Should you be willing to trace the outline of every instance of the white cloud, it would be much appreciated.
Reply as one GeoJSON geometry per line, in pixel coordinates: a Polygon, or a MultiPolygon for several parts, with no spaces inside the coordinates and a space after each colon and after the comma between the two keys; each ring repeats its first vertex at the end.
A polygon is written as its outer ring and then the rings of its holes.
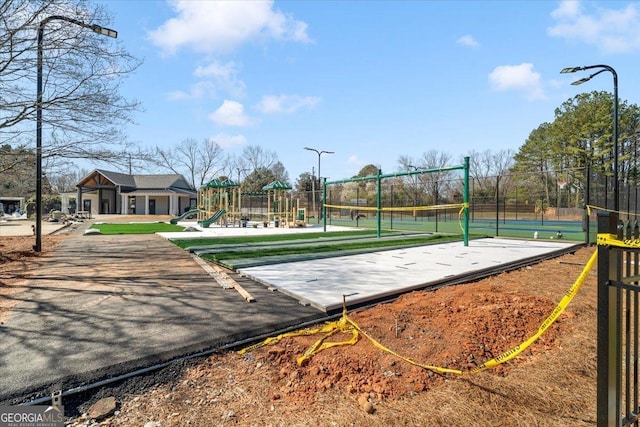
{"type": "Polygon", "coordinates": [[[566,18],[571,19],[578,15],[580,10],[580,5],[579,1],[573,0],[563,0],[556,9],[552,11],[551,16],[555,19],[561,19],[566,18]]]}
{"type": "Polygon", "coordinates": [[[500,91],[508,91],[512,90],[519,91],[526,93],[527,97],[531,99],[537,99],[544,98],[544,94],[540,80],[540,74],[533,71],[533,64],[529,63],[523,63],[518,65],[508,65],[496,67],[489,75],[489,81],[493,90],[500,91]]]}
{"type": "Polygon", "coordinates": [[[214,83],[209,81],[202,81],[191,85],[188,91],[174,91],[167,94],[167,99],[171,101],[176,101],[194,99],[206,97],[214,97],[216,93],[216,88],[214,83]]]}
{"type": "Polygon", "coordinates": [[[218,125],[243,127],[251,125],[251,119],[244,113],[244,106],[240,103],[235,101],[225,100],[221,106],[215,111],[209,115],[209,119],[218,125]]]}
{"type": "Polygon", "coordinates": [[[217,88],[229,96],[238,98],[245,96],[246,85],[238,76],[241,67],[233,61],[231,61],[224,64],[213,62],[205,66],[199,66],[194,71],[194,76],[206,79],[213,79],[217,88]]]}
{"type": "Polygon", "coordinates": [[[266,38],[308,43],[310,39],[307,33],[307,24],[292,18],[275,9],[273,0],[265,1],[199,1],[177,0],[171,3],[176,13],[175,17],[168,20],[156,29],[149,32],[148,36],[152,43],[161,48],[165,54],[172,54],[185,46],[199,52],[225,52],[249,41],[266,38]]]}
{"type": "Polygon", "coordinates": [[[302,108],[307,108],[312,109],[320,102],[320,98],[308,96],[304,97],[296,95],[278,95],[280,96],[271,95],[269,96],[264,96],[256,108],[263,113],[268,114],[290,114],[302,108]]]}
{"type": "Polygon", "coordinates": [[[640,49],[640,12],[635,4],[630,4],[623,8],[617,9],[597,8],[593,14],[584,13],[581,2],[574,0],[565,0],[551,13],[551,17],[556,21],[556,25],[548,28],[547,32],[550,36],[563,38],[571,41],[584,43],[588,45],[596,46],[599,50],[605,53],[616,53],[631,52],[640,49]]]}
{"type": "Polygon", "coordinates": [[[235,62],[231,61],[224,64],[214,62],[205,66],[198,66],[194,72],[194,75],[198,77],[213,77],[217,79],[229,80],[235,77],[238,72],[238,67],[235,62]]]}
{"type": "Polygon", "coordinates": [[[220,133],[211,138],[211,140],[216,142],[221,148],[226,149],[234,149],[234,148],[246,145],[247,141],[246,137],[243,135],[237,134],[239,135],[232,135],[220,133]]]}
{"type": "Polygon", "coordinates": [[[479,46],[479,43],[470,35],[464,35],[457,40],[457,43],[462,45],[471,47],[475,47],[479,46]]]}
{"type": "Polygon", "coordinates": [[[237,77],[240,68],[235,62],[231,61],[224,64],[213,62],[205,66],[199,66],[194,70],[193,75],[201,80],[191,85],[188,91],[180,90],[171,92],[166,96],[170,100],[184,100],[204,98],[213,98],[217,97],[219,93],[223,93],[227,96],[237,98],[241,98],[245,96],[246,84],[237,77]]]}

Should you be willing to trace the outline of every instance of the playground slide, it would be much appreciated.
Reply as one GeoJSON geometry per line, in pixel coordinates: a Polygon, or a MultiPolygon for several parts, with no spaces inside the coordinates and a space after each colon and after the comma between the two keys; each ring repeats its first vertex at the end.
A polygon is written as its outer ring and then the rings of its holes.
{"type": "Polygon", "coordinates": [[[170,221],[171,224],[177,224],[177,222],[193,216],[194,218],[197,214],[199,209],[192,209],[175,218],[172,218],[170,221]]]}
{"type": "Polygon", "coordinates": [[[226,213],[226,209],[221,209],[217,211],[211,216],[211,217],[206,220],[200,221],[200,225],[204,228],[209,228],[210,225],[215,222],[226,213]]]}

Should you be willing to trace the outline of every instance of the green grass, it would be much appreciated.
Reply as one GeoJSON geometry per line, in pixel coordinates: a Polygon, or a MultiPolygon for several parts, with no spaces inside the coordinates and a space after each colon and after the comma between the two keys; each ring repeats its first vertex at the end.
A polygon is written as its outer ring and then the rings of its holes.
{"type": "Polygon", "coordinates": [[[89,228],[100,230],[101,234],[109,235],[126,234],[152,234],[158,232],[171,232],[182,231],[184,227],[161,222],[155,223],[134,223],[120,224],[116,223],[94,224],[89,228]]]}
{"type": "Polygon", "coordinates": [[[463,236],[447,235],[428,235],[430,236],[410,237],[386,238],[374,241],[366,241],[360,242],[356,241],[339,244],[331,244],[328,242],[318,242],[318,245],[299,247],[295,246],[291,247],[250,248],[245,251],[235,249],[232,251],[223,251],[212,254],[204,254],[203,258],[218,262],[226,261],[234,259],[251,258],[258,258],[274,256],[292,255],[305,255],[331,252],[335,252],[338,257],[341,252],[363,249],[374,251],[387,248],[409,247],[448,242],[451,241],[460,241],[463,236]]]}
{"type": "MultiPolygon", "coordinates": [[[[306,239],[338,237],[361,236],[376,236],[376,230],[366,229],[360,230],[337,232],[314,232],[306,233],[284,234],[267,235],[245,236],[212,237],[208,238],[188,239],[173,239],[172,242],[183,249],[192,246],[200,246],[224,244],[237,244],[250,243],[273,242],[289,241],[306,239]]],[[[383,232],[386,234],[393,232],[383,232]]]]}

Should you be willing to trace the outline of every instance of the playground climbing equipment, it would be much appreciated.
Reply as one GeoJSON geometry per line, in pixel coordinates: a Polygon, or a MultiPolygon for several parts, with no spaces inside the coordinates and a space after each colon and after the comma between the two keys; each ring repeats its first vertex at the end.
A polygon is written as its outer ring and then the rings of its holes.
{"type": "Polygon", "coordinates": [[[300,207],[298,200],[293,200],[291,194],[291,187],[285,183],[276,180],[264,186],[260,192],[243,192],[240,185],[230,180],[221,181],[217,179],[213,179],[198,190],[198,207],[197,212],[199,224],[206,228],[216,223],[222,226],[246,226],[250,220],[256,225],[261,222],[265,227],[272,223],[275,227],[306,226],[306,210],[300,207]]]}

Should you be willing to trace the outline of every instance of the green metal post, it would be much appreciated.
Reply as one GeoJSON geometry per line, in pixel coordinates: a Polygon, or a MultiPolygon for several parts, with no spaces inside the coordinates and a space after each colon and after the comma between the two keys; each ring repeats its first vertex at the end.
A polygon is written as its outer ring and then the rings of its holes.
{"type": "Polygon", "coordinates": [[[326,178],[327,177],[323,178],[322,189],[322,195],[323,193],[322,199],[320,202],[320,211],[322,212],[323,222],[323,231],[326,232],[327,221],[326,218],[326,208],[325,204],[326,198],[326,178]]]}
{"type": "Polygon", "coordinates": [[[468,246],[469,242],[469,209],[467,205],[469,201],[469,167],[470,157],[464,157],[464,182],[463,197],[463,201],[467,207],[464,208],[464,225],[463,229],[464,247],[468,246]]]}
{"type": "Polygon", "coordinates": [[[380,238],[381,236],[381,219],[382,209],[381,211],[382,203],[381,201],[382,199],[381,195],[382,191],[381,185],[382,177],[382,173],[381,169],[378,169],[377,180],[377,237],[380,238]]]}

